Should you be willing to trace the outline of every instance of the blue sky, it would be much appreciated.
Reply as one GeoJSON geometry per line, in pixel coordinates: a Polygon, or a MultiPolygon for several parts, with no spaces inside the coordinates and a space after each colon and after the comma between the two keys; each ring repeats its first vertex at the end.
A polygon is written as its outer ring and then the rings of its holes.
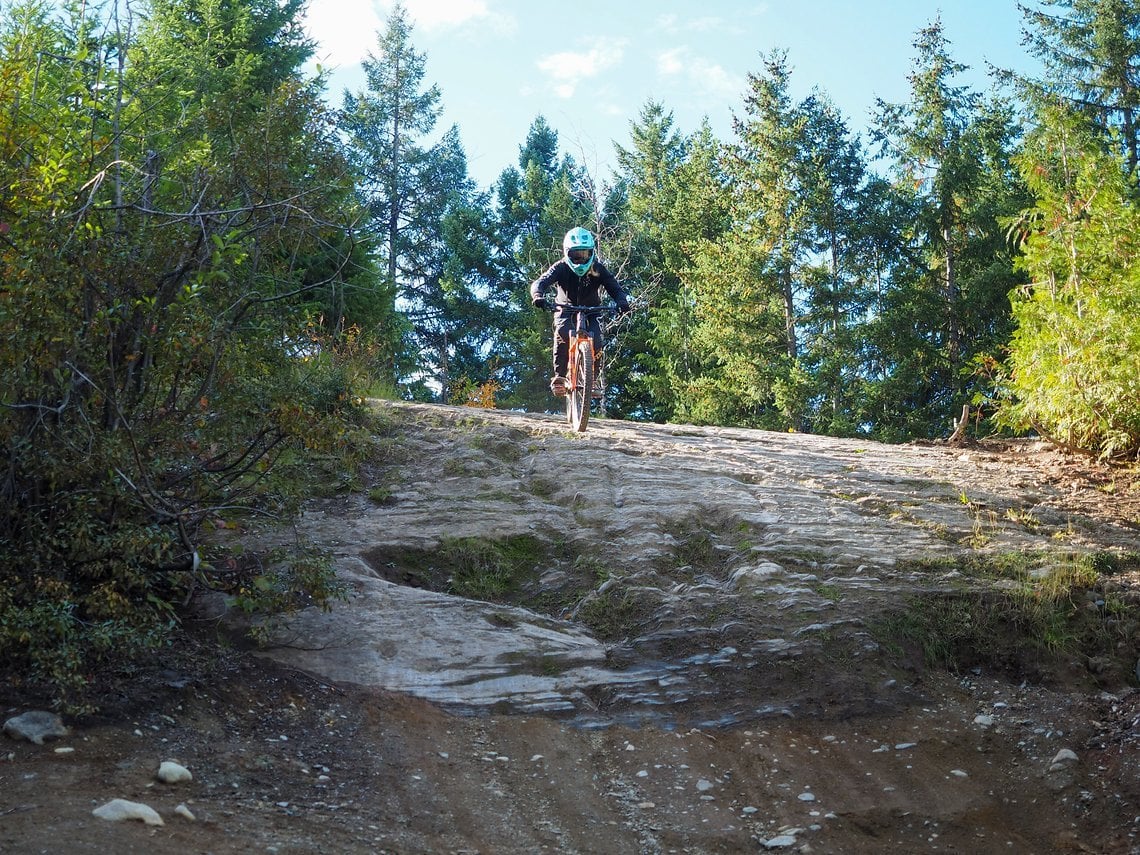
{"type": "MultiPolygon", "coordinates": [[[[1022,21],[1014,0],[855,0],[795,0],[678,2],[674,0],[583,0],[553,3],[542,0],[406,0],[416,50],[427,55],[425,83],[439,85],[442,95],[441,130],[458,123],[473,179],[487,188],[507,165],[514,165],[530,124],[540,113],[558,133],[561,150],[574,156],[598,178],[608,177],[613,164],[613,142],[628,145],[630,124],[650,98],[672,110],[678,131],[692,132],[706,115],[719,139],[730,140],[732,115],[742,113],[747,73],[762,70],[762,55],[774,49],[787,49],[794,97],[803,97],[816,87],[832,98],[855,133],[865,129],[876,100],[906,102],[915,33],[940,15],[955,59],[971,68],[959,81],[981,91],[988,89],[987,64],[1024,69],[1034,67],[1020,44],[1022,21]]],[[[332,72],[329,98],[338,106],[345,87],[356,91],[364,84],[359,62],[374,46],[394,3],[390,0],[310,0],[307,27],[320,44],[316,59],[332,72]]]]}

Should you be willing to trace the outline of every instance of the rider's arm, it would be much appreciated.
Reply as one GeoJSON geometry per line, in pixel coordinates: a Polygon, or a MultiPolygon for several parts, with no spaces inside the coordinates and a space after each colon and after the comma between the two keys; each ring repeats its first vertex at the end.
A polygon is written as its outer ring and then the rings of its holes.
{"type": "Polygon", "coordinates": [[[551,266],[551,267],[530,285],[530,294],[532,302],[544,298],[546,292],[557,284],[557,264],[551,266]]]}
{"type": "Polygon", "coordinates": [[[598,261],[594,266],[597,271],[601,284],[620,310],[625,311],[629,309],[629,298],[627,293],[618,281],[608,269],[598,261]]]}

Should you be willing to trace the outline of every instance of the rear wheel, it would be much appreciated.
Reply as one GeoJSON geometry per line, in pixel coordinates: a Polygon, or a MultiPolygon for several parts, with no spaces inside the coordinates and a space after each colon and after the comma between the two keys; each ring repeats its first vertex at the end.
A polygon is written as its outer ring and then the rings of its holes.
{"type": "Polygon", "coordinates": [[[576,358],[568,380],[570,387],[567,399],[567,410],[569,422],[575,431],[584,432],[588,424],[590,404],[593,387],[593,354],[590,340],[578,340],[576,347],[576,358]]]}

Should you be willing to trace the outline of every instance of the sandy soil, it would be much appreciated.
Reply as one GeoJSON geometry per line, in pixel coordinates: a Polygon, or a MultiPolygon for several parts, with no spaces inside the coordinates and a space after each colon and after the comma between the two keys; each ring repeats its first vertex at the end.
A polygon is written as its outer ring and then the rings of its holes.
{"type": "Polygon", "coordinates": [[[38,746],[8,741],[0,767],[0,851],[16,853],[475,852],[691,853],[767,851],[768,844],[786,851],[829,853],[935,852],[1130,853],[1140,851],[1140,754],[1137,731],[1140,691],[1084,697],[977,676],[927,675],[900,689],[896,707],[844,718],[765,718],[726,730],[578,729],[545,717],[455,717],[414,699],[329,685],[231,651],[209,655],[203,650],[193,671],[157,672],[124,704],[101,720],[82,723],[67,737],[38,746]],[[165,819],[162,827],[100,821],[90,811],[114,797],[149,804],[165,819]],[[169,758],[192,770],[194,781],[178,785],[157,784],[154,771],[169,758]],[[1050,771],[1063,747],[1078,757],[1050,771]],[[194,814],[193,822],[173,812],[182,803],[194,814]]]}

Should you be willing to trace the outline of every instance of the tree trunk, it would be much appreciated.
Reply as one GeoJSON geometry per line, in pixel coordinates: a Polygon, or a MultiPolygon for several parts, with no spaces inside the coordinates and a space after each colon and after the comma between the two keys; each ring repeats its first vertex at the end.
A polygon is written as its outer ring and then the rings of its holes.
{"type": "Polygon", "coordinates": [[[961,356],[961,333],[959,319],[957,315],[958,305],[958,288],[956,278],[956,256],[952,244],[952,230],[950,226],[944,226],[942,235],[945,249],[945,289],[947,320],[947,341],[948,357],[952,371],[956,374],[961,356]]]}
{"type": "Polygon", "coordinates": [[[783,299],[785,316],[786,338],[787,353],[790,359],[795,360],[798,355],[798,345],[795,321],[794,294],[791,270],[790,265],[785,264],[781,272],[781,287],[783,299]]]}

